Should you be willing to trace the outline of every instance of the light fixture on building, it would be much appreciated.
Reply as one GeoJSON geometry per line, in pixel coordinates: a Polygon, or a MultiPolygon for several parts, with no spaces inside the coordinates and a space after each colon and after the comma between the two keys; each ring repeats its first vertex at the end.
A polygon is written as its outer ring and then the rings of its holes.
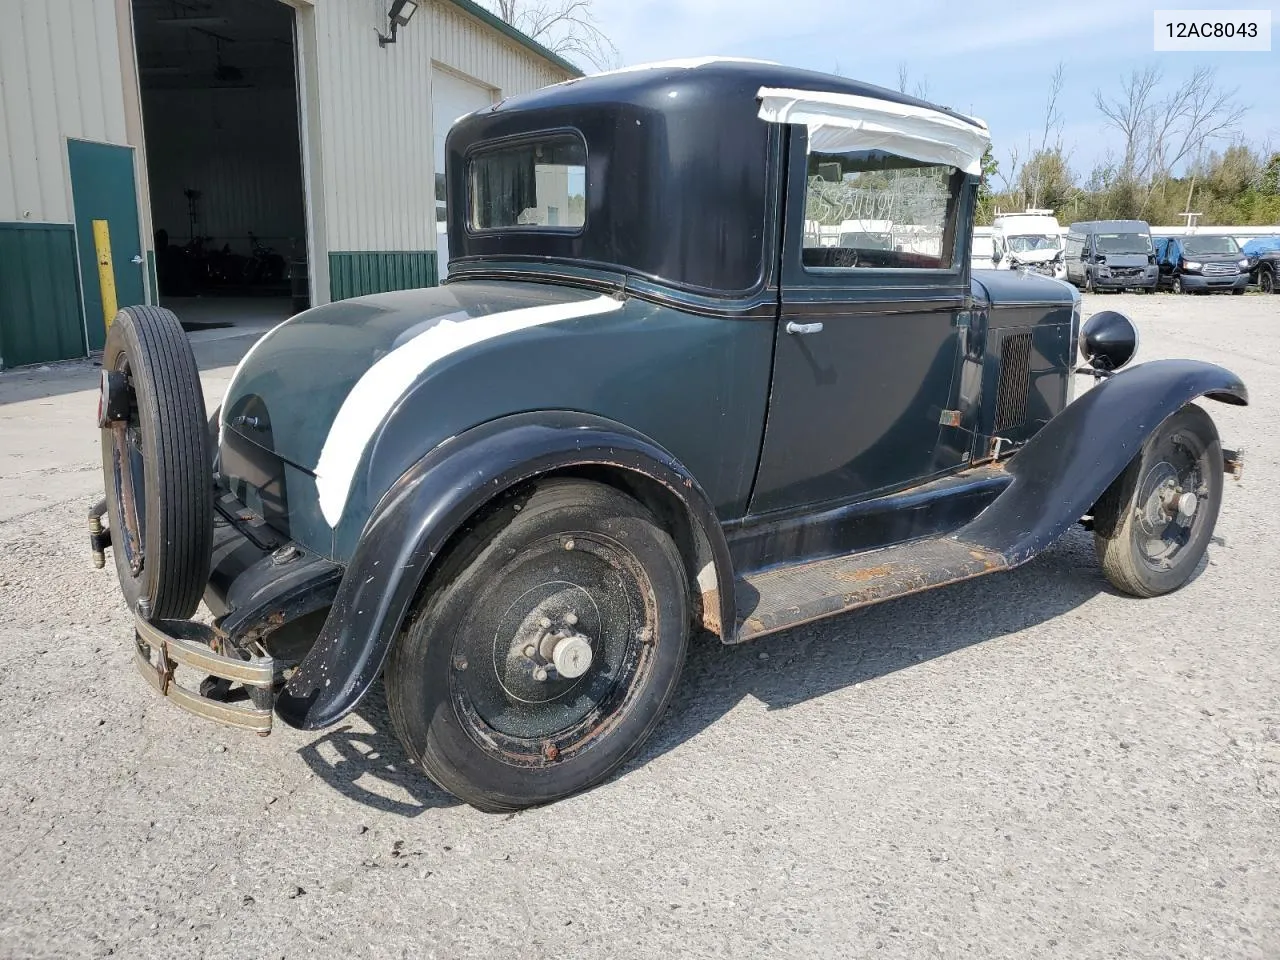
{"type": "Polygon", "coordinates": [[[383,48],[388,44],[396,42],[398,28],[407,25],[419,6],[419,0],[393,0],[388,15],[390,29],[389,36],[378,32],[379,43],[383,48]]]}

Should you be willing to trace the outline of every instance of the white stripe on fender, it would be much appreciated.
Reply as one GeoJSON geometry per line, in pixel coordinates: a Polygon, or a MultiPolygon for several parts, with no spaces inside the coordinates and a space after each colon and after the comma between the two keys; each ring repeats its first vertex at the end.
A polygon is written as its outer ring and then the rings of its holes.
{"type": "Polygon", "coordinates": [[[331,425],[315,471],[321,512],[331,527],[336,527],[343,513],[356,470],[365,449],[379,426],[406,391],[434,364],[459,351],[479,343],[539,325],[611,312],[622,308],[624,302],[604,295],[589,300],[542,305],[495,313],[458,322],[446,318],[379,359],[361,377],[343,403],[331,425]]]}

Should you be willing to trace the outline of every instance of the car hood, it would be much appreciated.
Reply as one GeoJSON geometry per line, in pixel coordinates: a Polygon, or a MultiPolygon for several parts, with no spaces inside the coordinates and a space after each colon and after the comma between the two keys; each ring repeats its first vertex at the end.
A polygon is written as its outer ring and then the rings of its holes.
{"type": "MultiPolygon", "coordinates": [[[[515,334],[531,326],[601,311],[601,304],[617,306],[617,301],[580,288],[531,283],[467,281],[439,287],[382,294],[339,301],[305,311],[270,331],[248,351],[231,378],[221,408],[220,431],[229,430],[306,472],[320,474],[326,443],[339,416],[348,421],[346,435],[362,435],[374,430],[388,411],[379,401],[398,397],[428,365],[449,363],[484,341],[515,334]]],[[[351,452],[330,450],[330,459],[351,452]]]]}
{"type": "Polygon", "coordinates": [[[1218,253],[1210,254],[1196,254],[1186,253],[1183,257],[1184,261],[1188,261],[1204,263],[1221,263],[1238,264],[1239,261],[1246,258],[1243,253],[1229,254],[1218,253]]]}
{"type": "Polygon", "coordinates": [[[971,282],[972,295],[976,303],[992,306],[1004,304],[1042,304],[1047,307],[1072,303],[1080,297],[1075,288],[1064,282],[1050,277],[1034,273],[983,269],[973,271],[971,282]]]}
{"type": "Polygon", "coordinates": [[[1010,251],[1009,257],[1018,263],[1039,264],[1050,262],[1060,256],[1061,251],[1050,249],[1042,249],[1023,252],[1010,251]]]}

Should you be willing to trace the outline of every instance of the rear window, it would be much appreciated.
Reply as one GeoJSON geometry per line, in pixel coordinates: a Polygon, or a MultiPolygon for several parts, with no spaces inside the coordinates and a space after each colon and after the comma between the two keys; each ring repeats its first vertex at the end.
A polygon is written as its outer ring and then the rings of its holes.
{"type": "Polygon", "coordinates": [[[538,230],[577,232],[585,225],[586,201],[586,147],[582,139],[573,133],[557,133],[508,145],[480,150],[473,154],[468,170],[470,205],[469,227],[474,230],[538,230]]]}

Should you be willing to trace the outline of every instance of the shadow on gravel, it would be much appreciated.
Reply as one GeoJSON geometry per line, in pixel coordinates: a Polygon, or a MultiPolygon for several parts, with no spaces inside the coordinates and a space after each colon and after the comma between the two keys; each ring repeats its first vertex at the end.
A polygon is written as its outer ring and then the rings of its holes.
{"type": "MultiPolygon", "coordinates": [[[[1051,620],[1110,590],[1095,563],[1091,535],[1076,528],[1046,554],[1022,568],[846,614],[740,646],[726,646],[706,635],[691,645],[685,672],[669,712],[652,739],[615,777],[642,765],[709,729],[746,697],[756,698],[772,710],[780,710],[1051,620]]],[[[318,777],[351,800],[384,812],[410,817],[460,802],[433,785],[408,759],[391,729],[380,680],[356,711],[374,732],[343,726],[304,746],[298,753],[318,777]]]]}
{"type": "Polygon", "coordinates": [[[1079,607],[1100,593],[1111,592],[1093,558],[1092,535],[1076,528],[1045,555],[1016,570],[885,603],[778,634],[741,646],[728,647],[709,637],[692,645],[684,676],[669,713],[653,738],[625,768],[641,765],[702,733],[748,696],[760,701],[770,710],[782,710],[1053,619],[1079,607]]]}
{"type": "Polygon", "coordinates": [[[415,817],[429,810],[459,805],[459,801],[437,787],[408,758],[392,730],[386,708],[384,689],[380,679],[355,711],[374,731],[355,730],[348,724],[330,731],[300,749],[297,753],[320,779],[351,800],[377,810],[404,817],[415,817]]]}
{"type": "MultiPolygon", "coordinates": [[[[707,635],[692,643],[683,678],[668,713],[651,740],[615,776],[621,776],[710,729],[747,696],[774,710],[782,710],[1048,621],[1075,610],[1100,593],[1121,596],[1108,585],[1096,563],[1091,535],[1076,527],[1041,557],[1018,569],[870,607],[739,646],[726,646],[707,635]]],[[[350,799],[376,809],[407,817],[460,803],[434,785],[407,758],[392,731],[380,680],[356,711],[376,732],[354,731],[347,725],[316,740],[298,752],[319,778],[350,799]],[[388,789],[401,799],[385,795],[388,789]]],[[[1193,580],[1207,568],[1207,558],[1198,567],[1193,580]]]]}

